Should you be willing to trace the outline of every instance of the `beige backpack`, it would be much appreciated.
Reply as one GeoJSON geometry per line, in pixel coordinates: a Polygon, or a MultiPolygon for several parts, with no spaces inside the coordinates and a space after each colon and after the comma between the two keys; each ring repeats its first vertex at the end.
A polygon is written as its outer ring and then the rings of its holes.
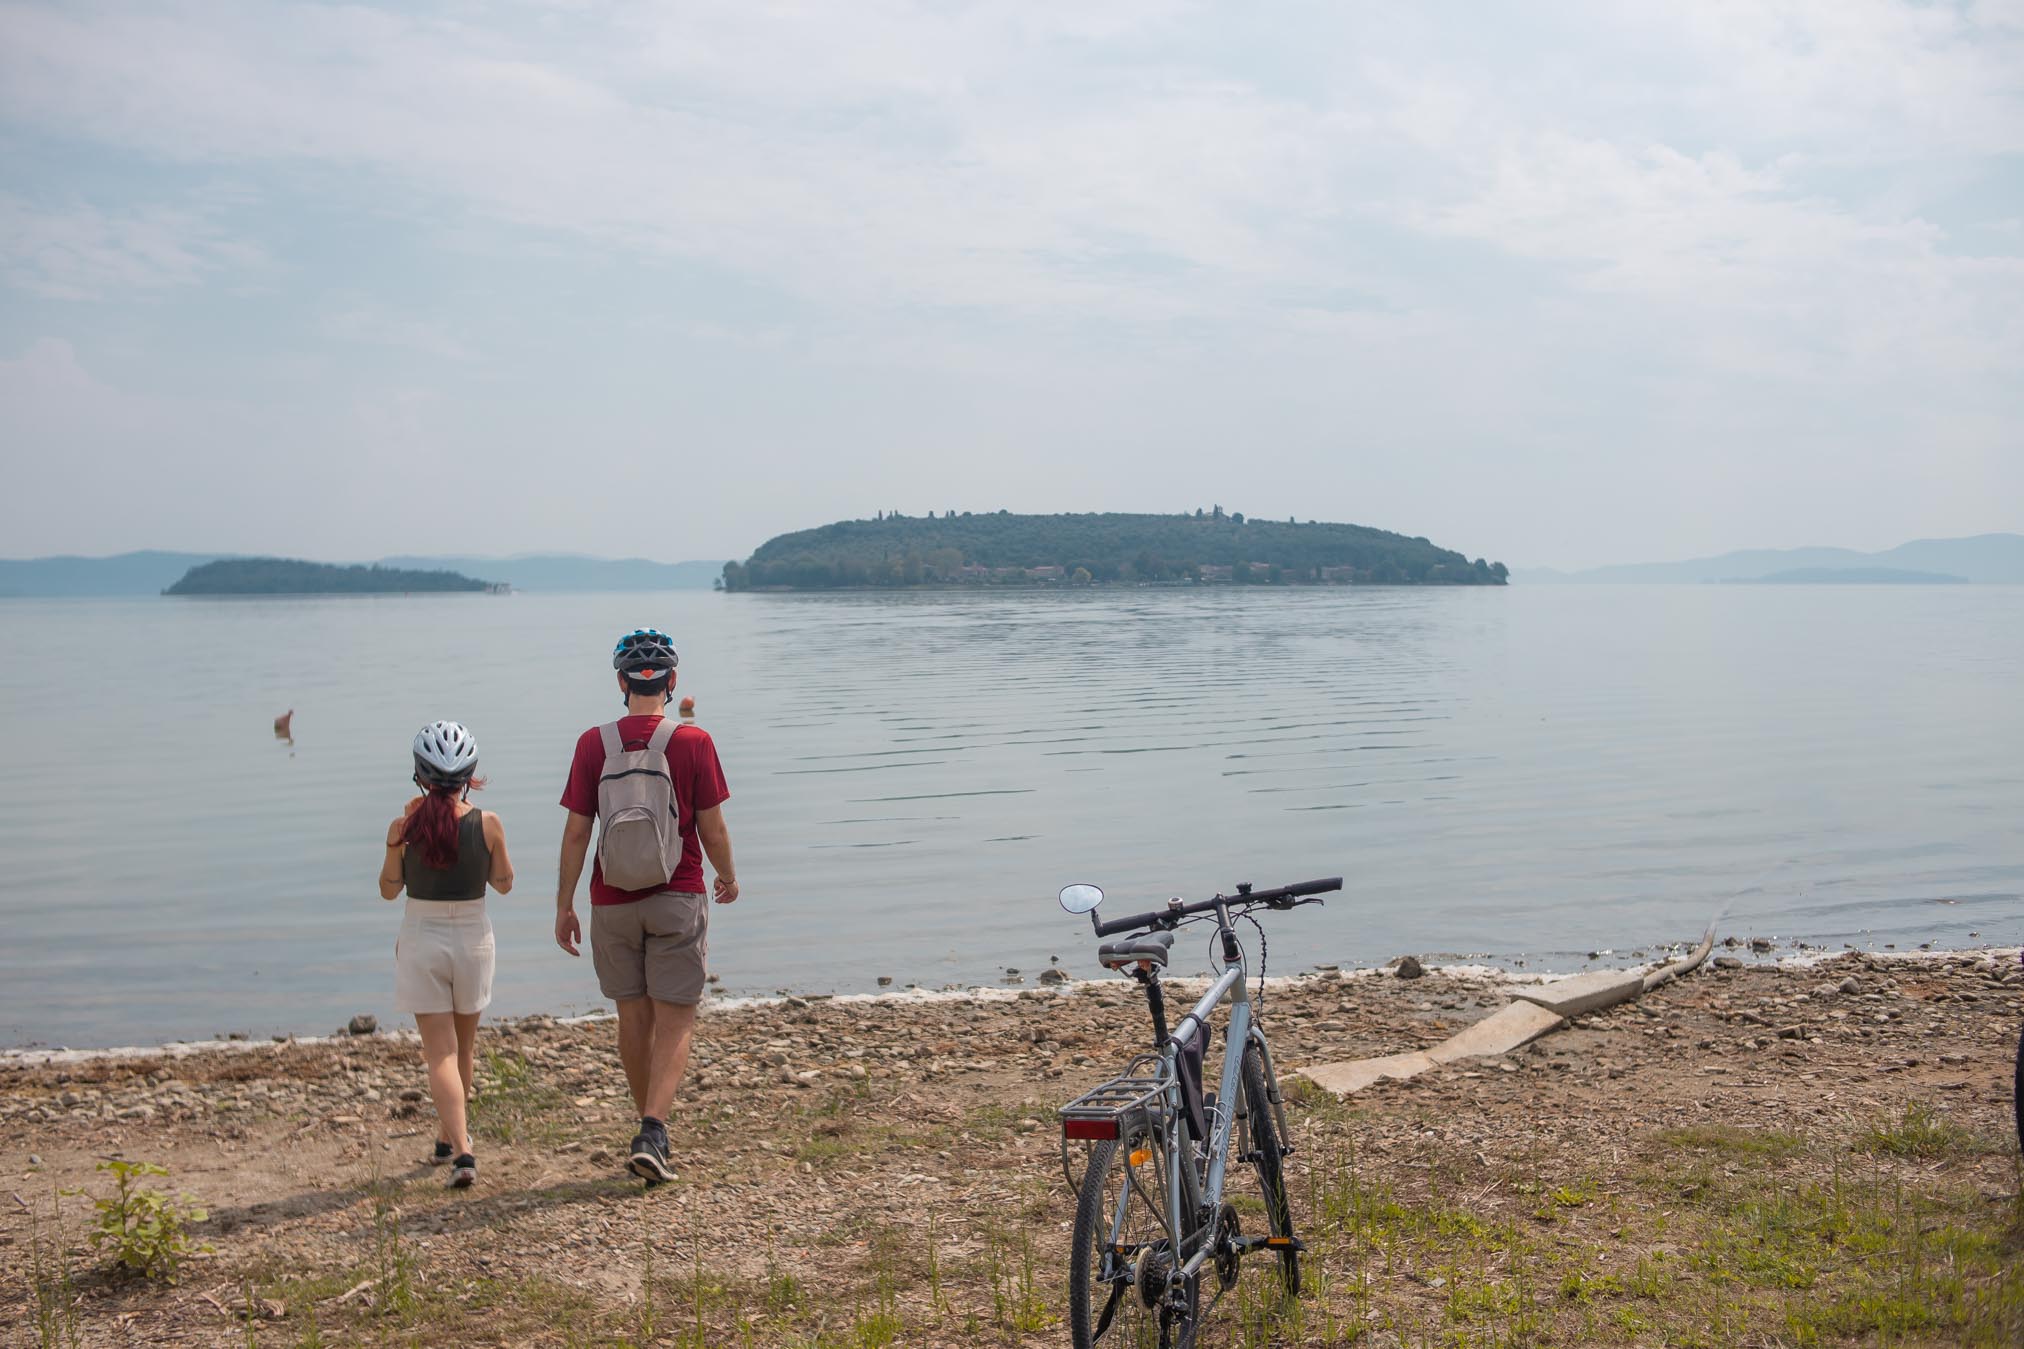
{"type": "Polygon", "coordinates": [[[599,857],[603,882],[623,890],[650,890],[665,887],[678,863],[681,845],[678,810],[666,752],[678,722],[664,717],[643,749],[626,751],[616,722],[599,727],[606,758],[598,785],[599,857]]]}

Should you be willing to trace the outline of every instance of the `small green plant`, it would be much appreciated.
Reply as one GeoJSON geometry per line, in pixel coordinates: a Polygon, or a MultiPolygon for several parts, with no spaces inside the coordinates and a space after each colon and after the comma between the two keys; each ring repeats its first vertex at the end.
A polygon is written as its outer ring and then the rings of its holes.
{"type": "Polygon", "coordinates": [[[30,1222],[31,1277],[35,1299],[36,1342],[40,1349],[72,1349],[80,1343],[77,1324],[75,1291],[70,1269],[70,1256],[62,1224],[61,1197],[60,1193],[52,1195],[52,1222],[55,1229],[53,1238],[45,1244],[39,1222],[32,1212],[30,1222]]]}
{"type": "Polygon", "coordinates": [[[939,1240],[935,1216],[930,1212],[927,1239],[927,1276],[930,1298],[930,1307],[937,1320],[945,1313],[951,1310],[943,1282],[939,1248],[939,1240]]]}
{"type": "Polygon", "coordinates": [[[1874,1123],[1858,1141],[1857,1146],[1863,1150],[1906,1158],[1929,1159],[1944,1156],[1964,1148],[1969,1140],[1968,1132],[1951,1122],[1930,1106],[1920,1102],[1910,1102],[1894,1115],[1885,1117],[1874,1123]]]}
{"type": "Polygon", "coordinates": [[[800,1284],[792,1273],[781,1270],[769,1254],[764,1305],[768,1314],[775,1317],[784,1317],[794,1315],[804,1294],[800,1284]]]}
{"type": "Polygon", "coordinates": [[[640,1280],[640,1294],[637,1312],[637,1343],[642,1346],[651,1345],[656,1333],[653,1287],[654,1271],[654,1246],[652,1230],[646,1219],[643,1205],[640,1280]]]}
{"type": "Polygon", "coordinates": [[[1574,1185],[1556,1187],[1549,1192],[1549,1197],[1556,1206],[1567,1208],[1585,1207],[1595,1196],[1598,1190],[1592,1181],[1584,1181],[1574,1185]]]}
{"type": "Polygon", "coordinates": [[[873,1290],[874,1305],[868,1313],[860,1306],[851,1334],[853,1349],[886,1349],[898,1343],[905,1326],[898,1312],[896,1279],[890,1267],[881,1266],[876,1275],[873,1290]]]}
{"type": "Polygon", "coordinates": [[[1046,1328],[1055,1320],[1038,1288],[1036,1273],[1036,1255],[1030,1233],[1021,1233],[1020,1261],[1016,1271],[1001,1263],[996,1232],[991,1234],[988,1254],[988,1270],[992,1285],[994,1308],[1000,1326],[1022,1332],[1032,1332],[1046,1328]]]}
{"type": "Polygon", "coordinates": [[[95,1251],[107,1256],[113,1268],[156,1280],[173,1281],[182,1259],[211,1248],[190,1238],[187,1226],[207,1219],[205,1209],[188,1206],[166,1193],[140,1183],[147,1177],[167,1177],[168,1169],[154,1164],[116,1160],[97,1163],[97,1170],[114,1175],[114,1194],[93,1200],[97,1215],[88,1237],[95,1251]]]}
{"type": "Polygon", "coordinates": [[[376,1305],[382,1316],[406,1312],[415,1304],[412,1283],[412,1258],[402,1238],[399,1214],[392,1202],[393,1187],[375,1179],[372,1184],[375,1279],[373,1284],[376,1305]]]}

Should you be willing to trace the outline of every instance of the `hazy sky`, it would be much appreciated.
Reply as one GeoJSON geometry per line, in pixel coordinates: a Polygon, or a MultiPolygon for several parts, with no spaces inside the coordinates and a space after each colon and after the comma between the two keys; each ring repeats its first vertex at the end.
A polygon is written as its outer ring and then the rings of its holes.
{"type": "Polygon", "coordinates": [[[0,2],[0,556],[155,547],[276,551],[328,558],[555,549],[677,558],[741,556],[774,532],[881,509],[1174,510],[1203,506],[1377,524],[1515,564],[1579,565],[1808,542],[1882,548],[1911,537],[2024,528],[2024,2],[1895,4],[1882,0],[1196,5],[1155,1],[330,4],[0,2]]]}

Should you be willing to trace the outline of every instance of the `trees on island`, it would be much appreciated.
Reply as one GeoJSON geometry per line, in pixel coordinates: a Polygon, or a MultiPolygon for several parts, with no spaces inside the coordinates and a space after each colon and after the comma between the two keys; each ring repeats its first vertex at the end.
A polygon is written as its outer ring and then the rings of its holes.
{"type": "Polygon", "coordinates": [[[242,558],[218,560],[192,568],[163,592],[169,595],[341,594],[354,593],[472,592],[492,589],[492,584],[451,571],[419,570],[359,565],[337,565],[281,558],[242,558]]]}
{"type": "Polygon", "coordinates": [[[812,589],[956,584],[1147,583],[1503,585],[1509,575],[1503,565],[1437,547],[1427,540],[1358,525],[1250,519],[1216,507],[1174,515],[1103,513],[1048,515],[950,512],[919,518],[884,510],[871,520],[845,521],[771,538],[745,561],[726,564],[722,586],[733,591],[760,588],[812,589]]]}

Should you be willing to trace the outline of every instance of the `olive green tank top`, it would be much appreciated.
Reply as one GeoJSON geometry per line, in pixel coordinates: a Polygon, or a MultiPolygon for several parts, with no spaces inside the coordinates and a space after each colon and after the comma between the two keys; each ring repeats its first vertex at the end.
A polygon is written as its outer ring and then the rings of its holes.
{"type": "Polygon", "coordinates": [[[459,821],[456,860],[445,870],[429,867],[422,861],[419,848],[409,847],[402,857],[403,878],[408,895],[416,900],[437,901],[465,901],[483,898],[490,870],[489,846],[484,837],[481,809],[472,808],[459,821]]]}

